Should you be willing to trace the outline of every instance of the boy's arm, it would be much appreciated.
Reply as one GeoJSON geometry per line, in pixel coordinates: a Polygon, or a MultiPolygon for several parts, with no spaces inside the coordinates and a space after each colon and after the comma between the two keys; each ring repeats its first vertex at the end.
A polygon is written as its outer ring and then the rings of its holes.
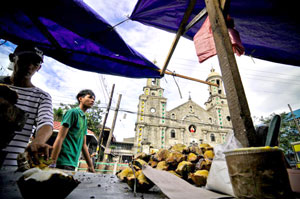
{"type": "Polygon", "coordinates": [[[53,161],[53,162],[51,163],[56,164],[57,159],[61,150],[61,147],[64,140],[69,130],[70,129],[62,125],[60,128],[59,132],[53,146],[53,149],[51,157],[53,161]]]}
{"type": "Polygon", "coordinates": [[[88,171],[94,173],[95,173],[95,170],[91,159],[90,156],[87,145],[86,144],[86,136],[85,134],[82,148],[82,153],[87,163],[88,167],[88,171]]]}

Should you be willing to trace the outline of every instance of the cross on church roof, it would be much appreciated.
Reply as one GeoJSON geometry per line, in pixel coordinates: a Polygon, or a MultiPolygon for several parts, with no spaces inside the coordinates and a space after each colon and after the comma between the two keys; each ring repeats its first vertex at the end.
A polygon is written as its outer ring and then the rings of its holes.
{"type": "Polygon", "coordinates": [[[191,100],[191,91],[189,91],[189,100],[191,100]]]}

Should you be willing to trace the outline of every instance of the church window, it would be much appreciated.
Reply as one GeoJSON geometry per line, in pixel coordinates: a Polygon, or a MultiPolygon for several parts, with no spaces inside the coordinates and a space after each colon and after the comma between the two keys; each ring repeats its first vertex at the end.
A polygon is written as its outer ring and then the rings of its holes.
{"type": "Polygon", "coordinates": [[[224,101],[221,101],[222,104],[224,104],[224,101]]]}
{"type": "Polygon", "coordinates": [[[153,79],[152,82],[153,87],[156,83],[156,79],[153,79]]]}
{"type": "Polygon", "coordinates": [[[220,80],[217,79],[216,81],[219,88],[220,84],[220,80]]]}
{"type": "Polygon", "coordinates": [[[190,106],[190,112],[193,112],[193,106],[190,106]]]}
{"type": "Polygon", "coordinates": [[[150,110],[151,113],[155,113],[156,109],[152,107],[150,110]]]}
{"type": "Polygon", "coordinates": [[[150,93],[153,95],[151,96],[155,96],[155,92],[150,93]]]}
{"type": "Polygon", "coordinates": [[[218,93],[221,94],[222,94],[222,90],[218,90],[218,93]]]}
{"type": "Polygon", "coordinates": [[[215,136],[216,135],[212,134],[210,136],[212,142],[215,142],[215,136]]]}
{"type": "Polygon", "coordinates": [[[230,116],[228,116],[226,117],[229,122],[231,120],[230,116]]]}
{"type": "Polygon", "coordinates": [[[173,128],[171,131],[171,138],[175,138],[176,136],[175,130],[173,128]]]}
{"type": "Polygon", "coordinates": [[[210,123],[212,123],[212,118],[209,118],[210,123]]]}
{"type": "Polygon", "coordinates": [[[176,117],[175,113],[172,113],[171,115],[171,119],[176,119],[176,117]]]}

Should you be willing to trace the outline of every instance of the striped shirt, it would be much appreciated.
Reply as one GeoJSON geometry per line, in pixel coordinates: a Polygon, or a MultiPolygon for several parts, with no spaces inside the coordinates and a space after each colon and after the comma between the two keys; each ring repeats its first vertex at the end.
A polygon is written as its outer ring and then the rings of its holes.
{"type": "Polygon", "coordinates": [[[7,155],[3,163],[3,166],[17,166],[17,162],[16,159],[19,153],[23,153],[28,144],[33,132],[33,127],[36,126],[36,133],[42,126],[47,125],[53,126],[53,119],[52,100],[50,95],[42,90],[36,87],[27,88],[19,87],[14,86],[10,85],[10,88],[18,93],[18,100],[16,106],[26,112],[28,116],[25,124],[22,131],[15,131],[15,135],[14,137],[3,151],[7,152],[7,155]]]}

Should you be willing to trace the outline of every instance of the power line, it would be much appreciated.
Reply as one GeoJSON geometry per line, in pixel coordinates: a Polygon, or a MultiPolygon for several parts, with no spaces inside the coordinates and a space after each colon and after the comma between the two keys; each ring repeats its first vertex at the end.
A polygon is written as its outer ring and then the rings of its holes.
{"type": "MultiPolygon", "coordinates": [[[[169,69],[172,70],[176,69],[186,71],[191,71],[190,69],[183,67],[179,67],[182,66],[187,66],[192,67],[193,70],[200,71],[204,71],[206,72],[207,70],[197,67],[196,67],[192,65],[180,63],[175,63],[175,64],[171,62],[169,69]],[[175,65],[177,67],[171,67],[175,65]],[[179,64],[180,66],[178,66],[179,64]],[[170,69],[171,68],[173,69],[170,69]]],[[[245,69],[242,67],[239,68],[242,69],[241,72],[242,73],[245,71],[243,70],[250,71],[255,71],[260,73],[269,74],[274,74],[286,76],[300,77],[299,75],[284,74],[284,73],[271,72],[258,70],[249,69],[245,69]]],[[[254,75],[257,76],[270,78],[274,78],[274,76],[270,76],[254,75]]],[[[287,78],[277,77],[275,78],[280,79],[288,80],[287,78]]]]}

